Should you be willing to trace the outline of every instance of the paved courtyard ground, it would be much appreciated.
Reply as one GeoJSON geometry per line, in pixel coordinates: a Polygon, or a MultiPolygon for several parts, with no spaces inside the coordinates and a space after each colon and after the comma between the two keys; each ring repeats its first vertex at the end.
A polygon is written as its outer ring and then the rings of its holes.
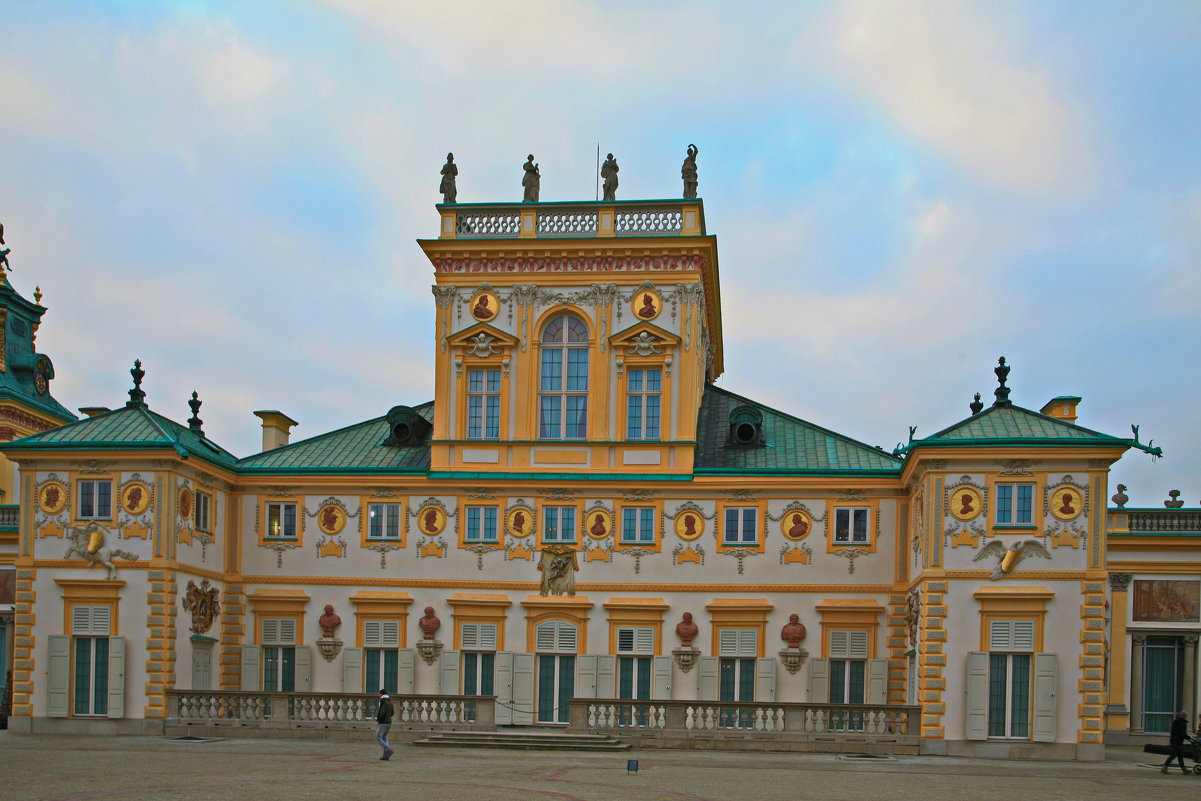
{"type": "Polygon", "coordinates": [[[171,801],[182,799],[257,801],[324,799],[339,801],[506,801],[547,799],[553,801],[842,801],[988,801],[1024,801],[1197,798],[1201,791],[1201,776],[1163,775],[1148,762],[1163,760],[1130,748],[1111,748],[1106,763],[999,761],[937,757],[901,757],[893,761],[864,763],[817,755],[644,750],[618,754],[400,747],[391,761],[383,762],[374,743],[254,739],[183,741],[152,737],[19,736],[0,731],[0,799],[16,801],[85,801],[89,799],[119,799],[123,801],[171,801]],[[626,773],[626,759],[639,759],[639,772],[626,773]]]}

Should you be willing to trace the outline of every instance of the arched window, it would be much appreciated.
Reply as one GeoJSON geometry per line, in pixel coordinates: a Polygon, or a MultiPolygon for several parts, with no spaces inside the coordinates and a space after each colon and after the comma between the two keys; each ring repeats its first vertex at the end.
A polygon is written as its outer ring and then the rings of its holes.
{"type": "Polygon", "coordinates": [[[539,439],[582,439],[586,437],[588,394],[588,328],[580,318],[567,312],[552,318],[543,328],[539,396],[539,439]]]}

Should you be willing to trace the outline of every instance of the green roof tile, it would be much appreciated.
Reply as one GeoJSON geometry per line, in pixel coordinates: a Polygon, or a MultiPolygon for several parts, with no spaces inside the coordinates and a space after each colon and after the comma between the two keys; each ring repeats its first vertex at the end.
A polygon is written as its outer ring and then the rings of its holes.
{"type": "Polygon", "coordinates": [[[849,472],[878,472],[897,474],[902,461],[882,450],[857,441],[711,385],[706,385],[698,418],[696,472],[724,473],[759,472],[770,474],[774,472],[823,474],[849,472]],[[729,413],[735,407],[748,404],[762,411],[766,447],[728,447],[729,413]]]}
{"type": "Polygon", "coordinates": [[[1017,406],[994,406],[927,437],[912,441],[905,450],[923,445],[984,443],[991,444],[1038,441],[1042,444],[1080,445],[1087,444],[1130,446],[1132,441],[1118,438],[1017,406]]]}

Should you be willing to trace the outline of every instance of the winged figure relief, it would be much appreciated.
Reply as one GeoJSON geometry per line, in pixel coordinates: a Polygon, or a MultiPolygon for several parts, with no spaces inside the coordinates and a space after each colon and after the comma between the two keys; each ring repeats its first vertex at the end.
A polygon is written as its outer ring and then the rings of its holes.
{"type": "Polygon", "coordinates": [[[1008,546],[998,541],[993,541],[986,545],[972,560],[979,561],[988,557],[994,557],[998,559],[998,565],[993,571],[990,577],[994,582],[1012,571],[1025,556],[1032,555],[1047,559],[1051,558],[1050,552],[1037,540],[1030,539],[1008,546]]]}

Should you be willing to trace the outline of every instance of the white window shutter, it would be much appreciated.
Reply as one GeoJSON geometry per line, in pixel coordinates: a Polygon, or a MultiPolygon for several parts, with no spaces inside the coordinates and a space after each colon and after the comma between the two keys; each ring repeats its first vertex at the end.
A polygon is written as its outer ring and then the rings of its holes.
{"type": "Polygon", "coordinates": [[[460,652],[451,650],[443,650],[441,657],[440,680],[439,692],[444,695],[456,695],[460,693],[460,685],[459,681],[460,671],[460,652]]]}
{"type": "Polygon", "coordinates": [[[556,635],[557,631],[556,621],[547,621],[538,625],[536,631],[535,643],[536,651],[541,652],[552,652],[556,649],[557,641],[556,635]]]}
{"type": "Polygon", "coordinates": [[[81,636],[107,636],[110,631],[110,608],[102,606],[75,606],[72,610],[72,633],[81,636]]]}
{"type": "Polygon", "coordinates": [[[557,649],[560,653],[575,653],[577,650],[577,630],[575,626],[560,620],[560,624],[558,628],[557,649]]]}
{"type": "Polygon", "coordinates": [[[702,656],[699,660],[699,678],[700,700],[709,701],[719,701],[718,686],[719,658],[702,656]]]}
{"type": "Polygon", "coordinates": [[[776,691],[776,659],[772,657],[756,658],[756,678],[754,692],[756,702],[771,703],[775,701],[776,691]]]}
{"type": "Polygon", "coordinates": [[[295,668],[294,679],[295,692],[311,692],[311,648],[307,646],[295,646],[294,651],[294,664],[295,668]]]}
{"type": "Polygon", "coordinates": [[[280,643],[279,620],[275,619],[263,619],[261,622],[261,641],[263,645],[277,645],[280,643]]]}
{"type": "Polygon", "coordinates": [[[1036,742],[1055,742],[1057,730],[1057,653],[1035,653],[1034,657],[1033,706],[1033,728],[1032,739],[1036,742]]]}
{"type": "Polygon", "coordinates": [[[415,650],[410,648],[398,649],[398,674],[397,695],[411,695],[414,691],[415,657],[415,650]]]}
{"type": "Polygon", "coordinates": [[[519,653],[514,655],[512,677],[513,684],[512,697],[512,724],[517,725],[532,725],[534,721],[534,654],[519,653]]]}
{"type": "Polygon", "coordinates": [[[869,646],[869,632],[865,631],[852,631],[848,633],[848,658],[853,659],[867,659],[870,651],[869,646]]]}
{"type": "Polygon", "coordinates": [[[50,635],[47,639],[48,650],[47,671],[47,718],[66,718],[69,713],[71,653],[71,637],[64,635],[50,635]]]}
{"type": "Polygon", "coordinates": [[[479,639],[478,649],[482,651],[494,651],[497,646],[497,624],[493,623],[489,624],[478,624],[479,639]]]}
{"type": "Polygon", "coordinates": [[[886,704],[888,681],[888,659],[870,659],[867,663],[867,686],[866,699],[869,704],[882,705],[886,704]]]}
{"type": "Polygon", "coordinates": [[[576,659],[574,697],[593,699],[597,697],[596,686],[597,657],[593,655],[579,655],[576,659]]]}
{"type": "Polygon", "coordinates": [[[363,649],[357,648],[345,648],[342,652],[342,665],[343,669],[342,678],[343,686],[341,690],[345,693],[360,693],[369,690],[363,686],[364,681],[363,664],[363,649]]]}
{"type": "Polygon", "coordinates": [[[735,657],[739,655],[738,651],[739,645],[739,634],[738,630],[730,629],[722,629],[719,635],[719,655],[725,657],[735,657]]]}
{"type": "Polygon", "coordinates": [[[480,650],[480,634],[479,632],[480,624],[472,623],[462,623],[460,629],[460,645],[462,650],[469,651],[480,650]]]}
{"type": "Polygon", "coordinates": [[[830,632],[829,637],[829,652],[830,658],[842,659],[848,658],[849,652],[849,632],[843,631],[835,630],[830,632]]]}
{"type": "Polygon", "coordinates": [[[241,691],[261,691],[260,676],[261,650],[258,646],[241,646],[241,664],[240,687],[241,691]]]}
{"type": "Polygon", "coordinates": [[[1033,621],[1013,621],[1013,650],[1021,652],[1033,652],[1035,645],[1035,625],[1033,621]]]}
{"type": "Polygon", "coordinates": [[[673,667],[672,656],[661,655],[652,657],[652,700],[671,700],[671,682],[673,667]]]}
{"type": "MultiPolygon", "coordinates": [[[[125,637],[108,637],[108,705],[107,718],[112,719],[120,719],[125,717],[125,637]]],[[[103,608],[107,615],[108,609],[103,608]]]]}
{"type": "Polygon", "coordinates": [[[635,652],[635,629],[629,628],[619,628],[617,634],[617,649],[618,653],[627,654],[635,652]]]}
{"type": "Polygon", "coordinates": [[[655,631],[653,628],[638,628],[635,634],[635,647],[638,654],[645,655],[651,655],[654,653],[655,631]]]}
{"type": "Polygon", "coordinates": [[[1003,620],[991,620],[989,626],[989,648],[991,652],[1013,651],[1013,621],[1003,620]]]}
{"type": "Polygon", "coordinates": [[[596,698],[612,698],[616,696],[616,657],[612,655],[599,655],[597,660],[596,687],[596,698]]]}
{"type": "Polygon", "coordinates": [[[965,737],[969,740],[987,740],[988,721],[989,655],[981,652],[969,652],[967,662],[966,710],[965,737]]]}
{"type": "Polygon", "coordinates": [[[381,631],[380,633],[381,623],[378,621],[364,621],[364,636],[363,640],[365,648],[379,648],[381,640],[381,631]]]}
{"type": "Polygon", "coordinates": [[[495,721],[497,725],[509,725],[513,723],[512,712],[513,652],[498,652],[495,656],[494,666],[495,674],[494,691],[496,696],[495,709],[495,721]]]}
{"type": "Polygon", "coordinates": [[[293,645],[296,641],[296,621],[292,619],[281,619],[278,621],[279,627],[279,645],[293,645]]]}
{"type": "Polygon", "coordinates": [[[379,643],[379,647],[384,648],[399,648],[400,626],[399,621],[380,621],[378,631],[379,643]]]}
{"type": "Polygon", "coordinates": [[[740,630],[738,633],[737,656],[742,657],[757,657],[758,653],[757,640],[758,631],[753,630],[740,630]]]}
{"type": "Polygon", "coordinates": [[[829,703],[829,658],[811,658],[808,662],[809,667],[808,678],[808,703],[829,703]]]}

